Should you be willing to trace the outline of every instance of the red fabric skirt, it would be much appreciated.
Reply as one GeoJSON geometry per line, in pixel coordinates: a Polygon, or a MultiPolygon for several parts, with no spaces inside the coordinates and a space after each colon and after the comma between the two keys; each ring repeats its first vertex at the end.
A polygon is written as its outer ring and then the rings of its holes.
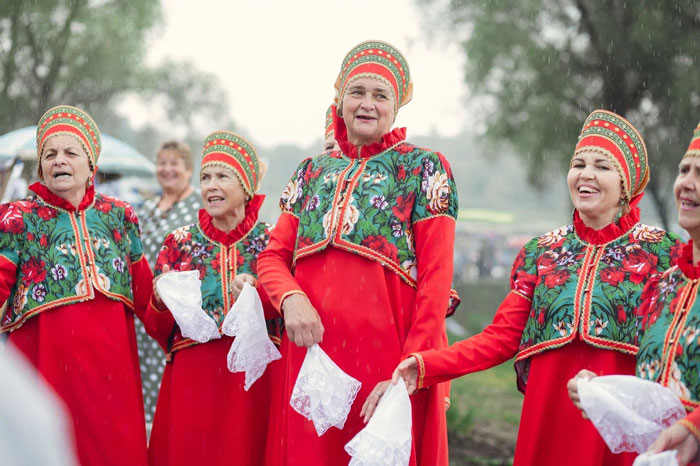
{"type": "MultiPolygon", "coordinates": [[[[320,346],[339,367],[362,384],[342,430],[332,427],[319,438],[313,423],[294,411],[289,404],[293,388],[307,350],[290,342],[285,331],[281,348],[283,363],[273,390],[270,426],[266,464],[277,466],[331,466],[348,464],[350,458],[343,448],[365,425],[358,414],[368,395],[378,382],[390,379],[393,371],[401,358],[403,344],[410,328],[415,302],[416,291],[387,269],[358,255],[330,247],[322,252],[304,258],[297,263],[295,277],[319,313],[325,329],[324,337],[320,346]]],[[[412,396],[413,424],[413,451],[409,465],[447,466],[446,406],[447,384],[438,384],[412,396]]]]}
{"type": "Polygon", "coordinates": [[[270,363],[265,372],[250,388],[248,392],[244,391],[244,373],[231,373],[227,368],[227,354],[234,339],[225,336],[220,339],[186,348],[175,352],[171,362],[167,363],[158,397],[149,448],[149,457],[152,466],[234,465],[241,466],[257,466],[262,464],[264,452],[270,405],[271,375],[280,361],[270,363]]]}
{"type": "Polygon", "coordinates": [[[10,333],[9,341],[27,357],[63,401],[71,414],[79,461],[84,466],[100,466],[147,465],[146,435],[142,393],[134,327],[134,314],[121,303],[96,292],[96,298],[87,302],[69,305],[45,311],[29,319],[18,329],[10,333]]]}
{"type": "Polygon", "coordinates": [[[596,348],[577,339],[565,346],[538,354],[532,357],[522,412],[513,466],[598,466],[628,466],[633,463],[636,453],[613,454],[609,449],[591,422],[583,418],[568,396],[567,382],[582,369],[588,369],[599,375],[635,375],[635,357],[615,351],[596,348]]]}

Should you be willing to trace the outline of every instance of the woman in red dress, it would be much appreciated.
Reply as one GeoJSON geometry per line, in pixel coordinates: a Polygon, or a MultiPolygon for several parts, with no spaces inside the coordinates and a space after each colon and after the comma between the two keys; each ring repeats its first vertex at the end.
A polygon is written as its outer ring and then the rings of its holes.
{"type": "MultiPolygon", "coordinates": [[[[259,466],[263,460],[268,422],[270,389],[273,382],[270,366],[248,391],[244,391],[245,373],[230,373],[227,367],[227,355],[234,339],[226,335],[202,344],[184,336],[154,289],[153,312],[170,317],[162,330],[170,335],[166,347],[168,358],[157,402],[149,449],[151,466],[203,465],[212,466],[222,465],[259,466]]],[[[155,271],[157,281],[164,272],[198,270],[201,282],[202,307],[216,323],[220,331],[225,318],[245,282],[256,286],[258,255],[269,242],[270,225],[259,221],[257,216],[265,196],[256,195],[266,168],[250,144],[238,135],[227,131],[216,131],[205,139],[200,176],[201,197],[204,209],[200,210],[198,222],[180,227],[167,235],[160,250],[155,271]]],[[[262,287],[258,286],[268,320],[269,338],[278,344],[281,319],[271,307],[262,287]]]]}
{"type": "MultiPolygon", "coordinates": [[[[259,276],[274,305],[282,314],[287,325],[281,348],[285,364],[282,379],[274,389],[267,463],[277,465],[344,465],[350,460],[343,447],[363,426],[358,400],[354,403],[342,430],[332,428],[319,438],[312,423],[289,407],[291,393],[307,349],[317,343],[343,371],[363,383],[357,400],[365,398],[376,383],[389,377],[396,364],[411,352],[446,346],[445,315],[451,303],[452,254],[457,210],[456,190],[449,164],[441,154],[405,142],[406,128],[391,129],[399,107],[410,101],[412,90],[409,68],[403,55],[387,43],[372,41],[359,44],[346,55],[336,82],[337,111],[333,117],[334,134],[340,148],[302,161],[283,193],[281,203],[282,213],[267,248],[259,258],[259,276]]],[[[412,398],[414,441],[411,465],[448,465],[445,411],[446,387],[438,384],[412,398]]]]}
{"type": "MultiPolygon", "coordinates": [[[[643,334],[636,362],[636,375],[640,378],[656,382],[672,390],[682,402],[688,414],[663,432],[649,448],[649,452],[656,453],[667,450],[677,450],[678,465],[700,464],[700,380],[697,375],[697,368],[700,361],[700,341],[697,337],[700,330],[700,302],[697,298],[700,293],[700,156],[700,125],[698,125],[688,148],[679,166],[679,171],[674,184],[674,195],[678,212],[678,224],[688,232],[691,240],[683,246],[682,254],[676,258],[674,265],[662,274],[648,281],[643,293],[645,298],[638,312],[641,317],[643,334]]],[[[595,378],[595,372],[582,369],[568,384],[569,394],[577,407],[581,409],[577,378],[595,378]]]]}
{"type": "Polygon", "coordinates": [[[30,187],[34,194],[26,199],[0,206],[0,301],[9,303],[0,330],[9,333],[9,342],[19,349],[53,388],[66,405],[72,418],[79,461],[83,465],[147,465],[146,434],[134,323],[134,314],[143,319],[147,330],[155,329],[161,316],[147,314],[153,276],[143,253],[136,214],[127,203],[95,192],[93,182],[100,152],[99,130],[90,116],[80,109],[63,105],[47,111],[37,125],[39,181],[30,187]]]}
{"type": "MultiPolygon", "coordinates": [[[[444,349],[416,352],[398,366],[393,378],[403,377],[411,392],[470,373],[490,368],[515,357],[518,388],[525,394],[514,460],[515,465],[625,465],[633,463],[633,456],[628,454],[613,455],[591,424],[583,420],[568,398],[566,382],[583,367],[604,374],[633,374],[638,346],[638,323],[634,312],[640,303],[642,288],[647,280],[668,268],[673,257],[679,254],[681,244],[677,236],[640,223],[637,205],[649,178],[646,148],[640,135],[628,121],[611,112],[596,109],[586,120],[571,161],[567,181],[574,208],[573,223],[533,239],[525,245],[515,260],[511,274],[511,290],[497,311],[492,323],[479,334],[444,349]]],[[[374,404],[370,397],[368,409],[371,414],[374,404]]]]}

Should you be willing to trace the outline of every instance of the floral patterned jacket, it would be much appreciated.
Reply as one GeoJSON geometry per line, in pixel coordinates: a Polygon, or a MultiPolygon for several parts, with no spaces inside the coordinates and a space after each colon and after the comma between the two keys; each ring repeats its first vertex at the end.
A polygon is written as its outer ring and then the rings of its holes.
{"type": "MultiPolygon", "coordinates": [[[[416,223],[438,216],[448,216],[456,220],[458,207],[456,187],[449,164],[442,154],[415,146],[405,141],[405,129],[396,129],[384,137],[390,140],[390,148],[370,157],[348,157],[339,150],[303,161],[285,188],[280,201],[281,211],[295,216],[299,221],[292,269],[298,259],[321,251],[330,245],[362,256],[377,262],[394,272],[412,287],[416,287],[416,257],[413,242],[413,227],[416,223]]],[[[452,314],[459,303],[458,295],[452,289],[447,314],[452,314]]]]}
{"type": "Polygon", "coordinates": [[[649,278],[668,269],[674,257],[679,256],[682,245],[677,235],[638,223],[639,210],[635,207],[632,212],[621,219],[619,227],[613,224],[598,232],[585,226],[576,213],[574,223],[533,239],[524,246],[515,260],[511,275],[511,290],[531,301],[531,311],[523,332],[515,364],[519,388],[524,389],[527,379],[530,357],[541,352],[563,346],[578,336],[590,345],[636,355],[642,326],[634,313],[642,302],[642,289],[649,278]],[[611,227],[617,232],[616,238],[610,234],[611,227]],[[585,233],[586,241],[581,238],[580,233],[585,233]]]}
{"type": "Polygon", "coordinates": [[[684,245],[683,252],[676,264],[662,275],[647,283],[643,295],[643,304],[640,311],[644,333],[637,358],[637,376],[642,378],[660,383],[674,391],[689,411],[700,406],[700,302],[698,298],[700,283],[700,267],[693,266],[693,248],[692,243],[684,245]]]}
{"type": "Polygon", "coordinates": [[[7,311],[2,319],[1,332],[8,332],[18,328],[29,318],[45,310],[94,298],[96,290],[113,300],[120,301],[133,310],[132,265],[144,259],[137,218],[131,206],[117,199],[97,193],[90,187],[82,203],[77,209],[64,200],[54,195],[42,184],[36,183],[30,187],[37,194],[23,200],[0,205],[0,267],[3,273],[16,273],[16,281],[10,292],[7,311]]]}
{"type": "MultiPolygon", "coordinates": [[[[176,271],[198,270],[200,274],[202,297],[202,308],[215,320],[220,330],[227,313],[234,301],[230,285],[235,275],[244,273],[257,277],[257,258],[259,253],[263,251],[269,242],[271,225],[257,221],[257,213],[265,196],[258,195],[253,198],[246,208],[246,217],[237,228],[227,234],[213,227],[211,216],[203,209],[199,211],[199,222],[178,228],[167,235],[159,253],[154,276],[161,274],[165,265],[176,271]]],[[[282,319],[268,304],[266,308],[266,318],[270,339],[278,345],[281,341],[282,319]]],[[[198,342],[182,336],[176,325],[167,349],[169,353],[198,344],[198,342]]],[[[258,290],[264,305],[270,302],[259,285],[258,290]]]]}

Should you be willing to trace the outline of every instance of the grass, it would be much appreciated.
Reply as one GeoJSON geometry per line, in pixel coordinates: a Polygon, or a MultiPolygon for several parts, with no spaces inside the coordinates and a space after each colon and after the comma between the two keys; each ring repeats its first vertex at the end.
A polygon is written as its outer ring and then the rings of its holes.
{"type": "MultiPolygon", "coordinates": [[[[451,465],[489,465],[498,466],[511,464],[517,433],[522,405],[522,395],[517,391],[513,366],[513,361],[503,364],[482,372],[470,374],[452,381],[451,396],[452,405],[447,414],[450,440],[450,451],[451,465]]],[[[508,282],[498,281],[482,281],[458,287],[458,291],[463,301],[454,317],[466,330],[469,336],[481,331],[491,321],[498,306],[508,290],[508,282]]],[[[459,339],[451,336],[449,341],[453,342],[459,339]]]]}

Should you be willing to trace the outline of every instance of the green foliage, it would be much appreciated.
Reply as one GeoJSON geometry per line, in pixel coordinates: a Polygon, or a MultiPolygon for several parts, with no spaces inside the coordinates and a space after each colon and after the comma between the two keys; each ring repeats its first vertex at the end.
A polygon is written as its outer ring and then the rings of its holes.
{"type": "Polygon", "coordinates": [[[192,141],[193,153],[197,153],[205,133],[197,123],[205,120],[208,127],[232,128],[226,97],[212,75],[201,72],[188,63],[167,61],[153,68],[145,64],[148,34],[160,25],[161,11],[159,0],[37,0],[30,2],[19,0],[0,1],[0,109],[0,134],[22,126],[35,124],[44,111],[54,105],[66,103],[85,108],[95,119],[102,130],[127,140],[146,154],[153,154],[161,139],[175,135],[192,141]],[[150,123],[140,131],[132,129],[123,116],[113,110],[120,98],[136,95],[149,109],[154,106],[164,109],[166,120],[150,123]],[[168,135],[160,133],[167,128],[168,135]]]}
{"type": "Polygon", "coordinates": [[[537,188],[549,182],[548,173],[567,166],[582,123],[592,109],[605,108],[629,117],[642,132],[647,143],[652,169],[652,181],[649,187],[660,216],[667,223],[666,200],[669,196],[678,161],[684,152],[698,118],[700,94],[697,88],[698,67],[695,62],[700,39],[700,13],[694,0],[663,0],[652,2],[638,2],[623,0],[418,0],[427,10],[431,9],[437,31],[448,21],[447,35],[462,37],[467,61],[465,77],[475,97],[471,104],[479,110],[487,122],[489,137],[499,141],[509,141],[527,162],[529,182],[537,188]]]}

